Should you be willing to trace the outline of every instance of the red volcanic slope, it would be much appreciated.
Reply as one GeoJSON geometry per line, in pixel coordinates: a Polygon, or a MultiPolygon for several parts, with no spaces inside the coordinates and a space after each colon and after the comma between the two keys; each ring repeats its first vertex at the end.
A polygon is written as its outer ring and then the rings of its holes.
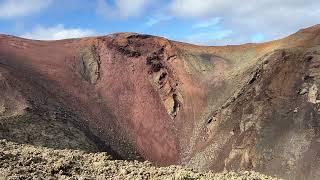
{"type": "Polygon", "coordinates": [[[269,174],[283,177],[311,179],[319,175],[320,166],[319,162],[320,141],[318,88],[320,81],[318,68],[320,64],[320,29],[319,25],[298,32],[284,39],[261,44],[248,44],[236,46],[212,47],[204,47],[170,41],[159,37],[129,33],[123,33],[100,37],[54,41],[35,41],[2,35],[0,39],[0,76],[2,99],[0,103],[0,118],[18,117],[27,114],[37,115],[38,119],[45,119],[53,114],[58,117],[56,110],[63,111],[64,119],[85,134],[85,142],[89,142],[99,149],[111,151],[120,158],[129,159],[146,159],[161,165],[180,164],[202,170],[210,170],[218,171],[227,170],[253,169],[269,174]]]}

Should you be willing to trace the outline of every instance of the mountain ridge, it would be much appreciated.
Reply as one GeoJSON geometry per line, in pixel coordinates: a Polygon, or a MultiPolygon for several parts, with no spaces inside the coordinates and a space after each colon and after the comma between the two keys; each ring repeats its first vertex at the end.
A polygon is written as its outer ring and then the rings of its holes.
{"type": "MultiPolygon", "coordinates": [[[[62,41],[73,40],[88,39],[92,39],[101,37],[112,36],[121,34],[140,35],[144,35],[152,37],[156,37],[160,38],[167,39],[166,37],[158,36],[154,35],[144,34],[133,32],[115,32],[105,35],[100,36],[102,35],[91,36],[79,38],[69,38],[57,40],[42,40],[30,39],[14,35],[4,34],[5,33],[0,33],[0,37],[5,37],[21,39],[26,40],[34,41],[47,42],[62,41]]],[[[214,45],[210,46],[211,45],[205,46],[207,45],[194,45],[194,44],[181,41],[169,40],[176,43],[178,43],[187,44],[196,46],[205,47],[210,47],[237,46],[245,45],[260,44],[269,43],[274,41],[278,41],[289,37],[290,36],[295,35],[299,33],[307,32],[311,32],[313,33],[320,30],[320,24],[315,24],[315,25],[308,27],[302,28],[295,32],[289,35],[282,38],[277,38],[279,39],[264,42],[260,43],[246,43],[242,44],[224,45],[218,46],[214,45]]]]}

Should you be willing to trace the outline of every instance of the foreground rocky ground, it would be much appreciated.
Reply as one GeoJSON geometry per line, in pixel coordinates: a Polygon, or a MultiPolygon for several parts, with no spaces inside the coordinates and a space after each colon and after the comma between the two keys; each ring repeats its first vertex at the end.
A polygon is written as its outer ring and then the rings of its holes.
{"type": "Polygon", "coordinates": [[[86,153],[85,151],[73,150],[58,150],[47,148],[39,147],[23,144],[18,144],[4,140],[0,140],[0,175],[1,179],[246,179],[251,180],[276,179],[257,173],[258,172],[246,171],[237,173],[233,172],[227,172],[216,174],[210,172],[206,173],[202,173],[196,172],[190,169],[185,169],[179,166],[159,167],[155,167],[149,162],[128,161],[116,160],[112,160],[110,156],[105,153],[86,153]]]}

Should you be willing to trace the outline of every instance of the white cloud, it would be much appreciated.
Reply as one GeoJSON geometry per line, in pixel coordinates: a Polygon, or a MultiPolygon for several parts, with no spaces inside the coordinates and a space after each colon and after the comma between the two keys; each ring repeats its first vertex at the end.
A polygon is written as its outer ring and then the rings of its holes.
{"type": "Polygon", "coordinates": [[[217,29],[215,30],[211,30],[211,31],[195,33],[186,37],[185,40],[186,41],[191,43],[200,44],[212,44],[216,42],[216,41],[220,41],[226,38],[227,38],[233,33],[232,30],[217,29]]]}
{"type": "Polygon", "coordinates": [[[96,33],[95,31],[88,29],[72,28],[68,29],[63,26],[65,25],[60,24],[52,27],[46,27],[38,26],[34,28],[33,29],[31,32],[23,34],[21,37],[28,38],[28,39],[45,40],[56,40],[72,38],[77,38],[95,35],[96,33]]]}
{"type": "Polygon", "coordinates": [[[153,16],[149,18],[148,19],[146,23],[146,25],[150,27],[155,25],[159,23],[164,21],[168,21],[174,18],[173,17],[173,16],[164,15],[160,14],[161,15],[153,16]]]}
{"type": "Polygon", "coordinates": [[[97,10],[96,8],[97,14],[98,14],[108,18],[116,16],[115,15],[114,13],[116,12],[112,9],[111,5],[107,4],[108,3],[104,0],[97,0],[97,10]]]}
{"type": "Polygon", "coordinates": [[[221,18],[219,17],[215,17],[204,21],[201,21],[193,25],[192,28],[197,29],[202,28],[206,28],[214,26],[219,24],[221,20],[221,18]]]}
{"type": "Polygon", "coordinates": [[[136,16],[140,15],[140,13],[144,13],[143,12],[148,5],[148,3],[151,1],[147,0],[116,0],[116,5],[119,10],[121,16],[125,17],[136,16]]]}
{"type": "Polygon", "coordinates": [[[106,0],[97,0],[97,13],[106,17],[111,18],[121,17],[122,18],[136,17],[139,16],[144,13],[146,9],[151,3],[151,1],[147,0],[115,0],[113,4],[109,3],[108,4],[106,0]]]}
{"type": "Polygon", "coordinates": [[[229,6],[231,5],[233,1],[229,0],[200,0],[202,1],[196,0],[172,0],[170,7],[171,11],[176,15],[182,17],[206,17],[211,15],[215,13],[218,8],[221,8],[222,10],[226,8],[225,6],[229,6]]]}
{"type": "Polygon", "coordinates": [[[14,18],[28,16],[35,13],[39,12],[44,9],[48,7],[52,1],[53,0],[2,0],[4,1],[0,1],[0,18],[7,18],[5,19],[14,18]]]}
{"type": "MultiPolygon", "coordinates": [[[[264,34],[264,40],[268,40],[278,38],[292,33],[303,27],[307,27],[319,23],[320,15],[320,1],[310,0],[283,0],[279,1],[269,0],[249,0],[245,1],[241,0],[171,0],[168,9],[170,10],[171,14],[182,19],[187,19],[198,20],[200,24],[204,20],[209,20],[214,17],[220,17],[224,20],[219,25],[226,29],[231,29],[233,32],[232,36],[225,39],[229,42],[231,37],[238,43],[241,38],[245,42],[250,40],[250,38],[256,34],[264,34]]],[[[206,24],[203,24],[204,29],[206,24]]]]}

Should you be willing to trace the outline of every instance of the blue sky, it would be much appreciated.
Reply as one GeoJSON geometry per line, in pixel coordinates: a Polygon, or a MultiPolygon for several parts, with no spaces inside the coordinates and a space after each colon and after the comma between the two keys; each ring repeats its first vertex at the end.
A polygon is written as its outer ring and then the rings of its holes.
{"type": "Polygon", "coordinates": [[[213,45],[239,44],[249,42],[262,42],[282,37],[292,33],[299,29],[319,23],[320,19],[320,1],[316,0],[282,0],[279,2],[272,0],[249,0],[245,1],[239,0],[0,0],[0,33],[14,35],[32,39],[50,40],[89,36],[104,35],[116,32],[133,32],[149,34],[161,36],[175,40],[198,44],[213,45]]]}

